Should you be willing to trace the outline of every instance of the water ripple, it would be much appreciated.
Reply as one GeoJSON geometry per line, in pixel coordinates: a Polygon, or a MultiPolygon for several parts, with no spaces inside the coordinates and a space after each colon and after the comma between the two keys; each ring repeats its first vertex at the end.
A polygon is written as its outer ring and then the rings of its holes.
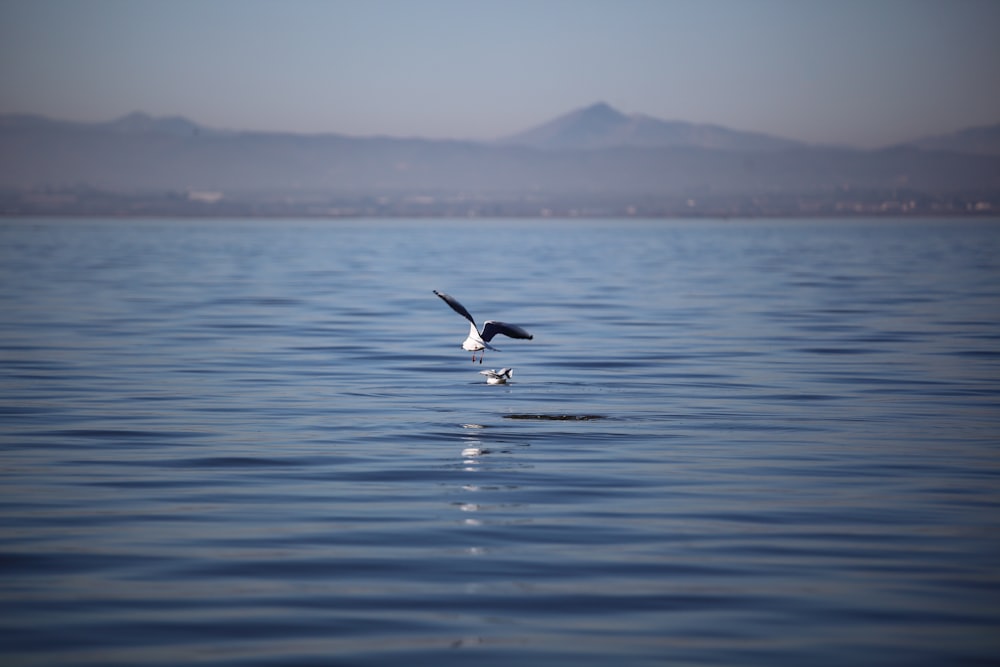
{"type": "Polygon", "coordinates": [[[495,221],[486,227],[462,221],[10,221],[0,226],[0,417],[0,575],[2,663],[28,665],[467,665],[904,665],[991,664],[997,654],[1000,533],[1000,365],[1000,228],[992,221],[495,221]],[[533,341],[504,341],[482,366],[460,349],[464,322],[432,296],[431,289],[451,291],[475,312],[500,313],[535,333],[533,341]],[[515,367],[514,382],[487,387],[478,370],[515,367]]]}

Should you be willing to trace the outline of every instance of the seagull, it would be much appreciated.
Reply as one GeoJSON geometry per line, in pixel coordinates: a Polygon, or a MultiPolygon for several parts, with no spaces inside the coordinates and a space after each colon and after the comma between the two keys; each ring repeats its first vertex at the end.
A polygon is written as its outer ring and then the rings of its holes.
{"type": "Polygon", "coordinates": [[[470,322],[470,331],[468,336],[462,344],[462,349],[473,352],[472,359],[475,363],[476,351],[482,351],[480,358],[481,363],[486,349],[500,351],[489,344],[495,335],[502,334],[511,338],[532,340],[533,336],[520,327],[502,322],[490,320],[485,321],[481,333],[478,329],[474,319],[465,307],[450,295],[433,290],[435,294],[447,303],[451,308],[464,317],[470,322]]]}
{"type": "Polygon", "coordinates": [[[507,380],[512,377],[513,369],[509,368],[504,368],[499,371],[493,370],[485,370],[479,372],[487,377],[487,384],[495,385],[498,384],[506,384],[507,380]]]}

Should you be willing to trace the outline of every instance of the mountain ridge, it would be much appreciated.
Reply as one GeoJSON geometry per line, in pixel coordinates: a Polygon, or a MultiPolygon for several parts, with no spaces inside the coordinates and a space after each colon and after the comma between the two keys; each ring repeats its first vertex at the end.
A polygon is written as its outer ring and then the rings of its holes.
{"type": "Polygon", "coordinates": [[[0,113],[0,130],[70,129],[112,132],[131,135],[154,134],[178,136],[263,136],[305,139],[332,138],[363,140],[445,142],[481,145],[514,146],[545,150],[588,150],[623,147],[667,148],[674,147],[697,147],[711,150],[762,151],[804,148],[836,148],[859,151],[875,151],[901,147],[986,155],[1000,155],[1000,123],[972,127],[947,133],[919,137],[909,141],[868,149],[845,146],[823,146],[754,131],[738,130],[715,124],[663,119],[640,113],[625,114],[604,101],[571,111],[521,131],[493,140],[458,139],[433,139],[416,136],[374,135],[352,135],[334,132],[303,133],[295,131],[222,129],[204,125],[180,115],[157,116],[141,111],[133,111],[108,121],[87,122],[63,120],[40,114],[24,113],[0,113]]]}
{"type": "Polygon", "coordinates": [[[644,114],[624,114],[605,102],[599,102],[590,106],[575,110],[534,127],[501,139],[500,143],[522,145],[545,149],[589,149],[629,146],[655,148],[678,147],[697,147],[710,149],[755,151],[764,150],[779,150],[805,146],[805,143],[760,133],[730,129],[719,125],[664,120],[644,114]]]}
{"type": "MultiPolygon", "coordinates": [[[[0,116],[0,195],[8,198],[0,213],[40,210],[36,204],[54,192],[104,201],[87,193],[102,192],[138,197],[158,193],[172,201],[344,201],[361,202],[359,210],[373,210],[371,202],[412,197],[482,206],[487,202],[507,202],[539,212],[526,202],[562,201],[570,211],[574,202],[588,201],[598,208],[612,201],[621,206],[670,200],[687,212],[685,202],[743,197],[749,210],[757,210],[758,202],[778,197],[795,204],[802,195],[845,203],[840,193],[884,193],[913,202],[943,202],[946,207],[983,202],[1000,211],[1000,155],[972,154],[899,146],[875,150],[796,145],[778,149],[706,148],[699,142],[652,145],[634,140],[641,122],[606,105],[592,105],[567,123],[558,123],[526,143],[236,131],[207,128],[179,116],[159,118],[136,112],[105,123],[71,123],[22,114],[0,116]]],[[[94,210],[119,210],[110,204],[99,203],[94,210]]]]}
{"type": "Polygon", "coordinates": [[[988,125],[971,127],[953,132],[928,136],[908,142],[901,145],[927,150],[940,150],[973,154],[994,155],[1000,155],[1000,123],[988,125]]]}

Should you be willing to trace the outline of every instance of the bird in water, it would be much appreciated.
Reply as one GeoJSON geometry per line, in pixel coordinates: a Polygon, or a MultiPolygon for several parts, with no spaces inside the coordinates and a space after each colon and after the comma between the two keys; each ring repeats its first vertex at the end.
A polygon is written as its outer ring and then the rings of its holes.
{"type": "Polygon", "coordinates": [[[482,363],[486,349],[500,351],[488,343],[498,334],[502,334],[511,338],[532,340],[534,336],[518,326],[497,321],[489,320],[484,322],[482,331],[480,332],[473,317],[465,307],[450,295],[433,290],[435,294],[447,303],[450,307],[469,321],[470,325],[469,335],[462,344],[462,349],[473,352],[472,359],[474,363],[476,359],[476,352],[482,351],[478,362],[482,363]]]}
{"type": "Polygon", "coordinates": [[[484,370],[479,373],[487,377],[487,384],[493,385],[500,384],[506,384],[508,379],[512,378],[513,369],[509,368],[504,368],[499,371],[493,370],[484,370]]]}

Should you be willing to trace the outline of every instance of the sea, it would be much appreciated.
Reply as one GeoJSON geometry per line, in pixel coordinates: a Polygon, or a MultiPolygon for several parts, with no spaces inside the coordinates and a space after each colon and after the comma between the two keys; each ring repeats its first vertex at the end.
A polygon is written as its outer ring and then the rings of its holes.
{"type": "Polygon", "coordinates": [[[994,665],[1000,663],[1000,219],[396,220],[0,218],[0,663],[6,666],[602,666],[994,665]],[[495,338],[482,363],[460,347],[470,325],[431,291],[450,293],[477,318],[518,324],[534,339],[495,338]],[[480,370],[513,368],[508,384],[488,385],[480,370]]]}

